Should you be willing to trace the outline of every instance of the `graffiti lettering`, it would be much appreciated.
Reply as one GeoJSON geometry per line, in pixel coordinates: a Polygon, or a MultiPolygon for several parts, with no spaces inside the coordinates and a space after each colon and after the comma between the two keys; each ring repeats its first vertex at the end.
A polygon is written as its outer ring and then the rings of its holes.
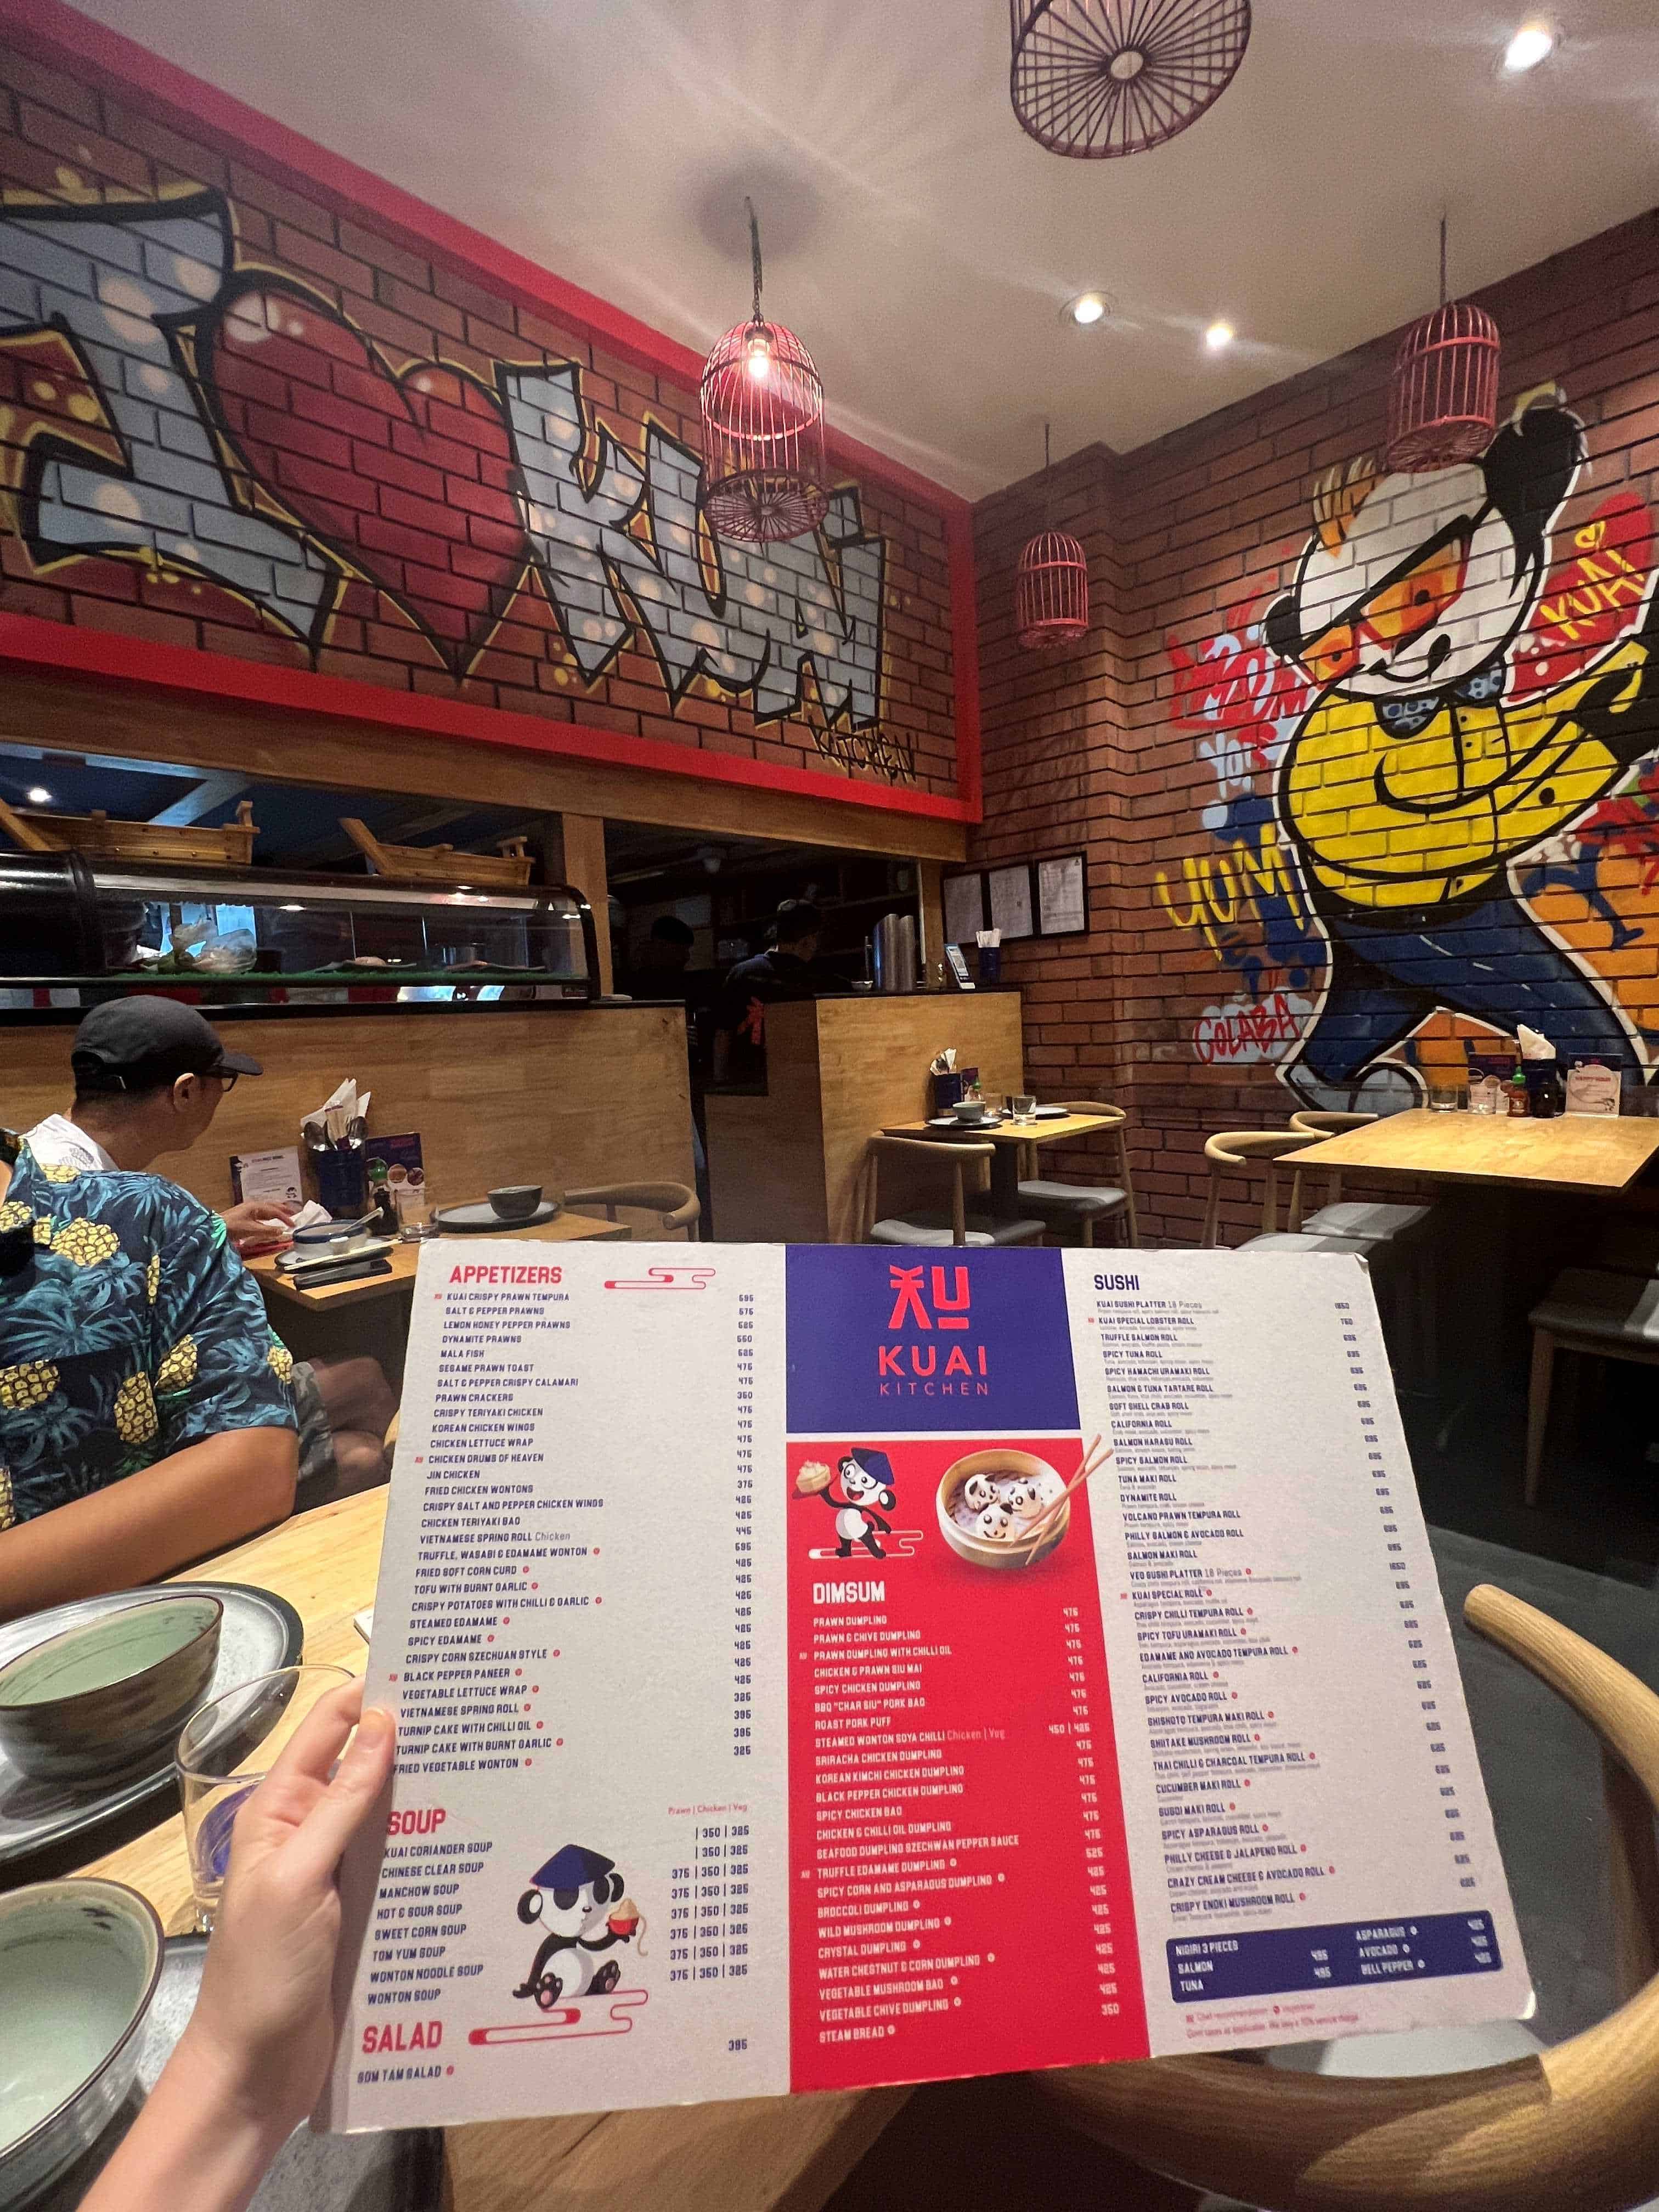
{"type": "Polygon", "coordinates": [[[1258,1004],[1236,1000],[1224,1006],[1206,1008],[1194,1026],[1194,1048],[1199,1060],[1205,1065],[1243,1065],[1278,1059],[1296,1042],[1312,1009],[1309,1000],[1276,990],[1258,1004]]]}
{"type": "Polygon", "coordinates": [[[0,214],[0,385],[12,522],[38,567],[96,554],[203,578],[232,592],[318,652],[348,589],[365,583],[393,602],[457,678],[478,661],[528,572],[534,574],[582,680],[595,684],[637,635],[653,654],[673,712],[699,678],[747,706],[759,721],[805,719],[826,756],[897,779],[914,776],[910,749],[881,730],[885,540],[865,528],[857,488],[841,487],[819,531],[789,543],[756,548],[714,538],[700,516],[698,456],[660,425],[648,422],[638,459],[591,413],[572,361],[495,362],[492,383],[470,371],[414,358],[397,362],[301,276],[238,267],[230,204],[216,191],[191,190],[157,203],[9,204],[0,214]]]}
{"type": "Polygon", "coordinates": [[[1218,962],[1229,957],[1225,937],[1241,920],[1262,926],[1270,902],[1280,901],[1298,926],[1306,925],[1306,910],[1294,871],[1271,824],[1263,824],[1258,845],[1239,842],[1231,848],[1232,854],[1186,855],[1182,863],[1182,895],[1188,902],[1184,913],[1176,906],[1165,871],[1159,870],[1154,880],[1154,894],[1175,926],[1185,931],[1197,930],[1218,962]]]}

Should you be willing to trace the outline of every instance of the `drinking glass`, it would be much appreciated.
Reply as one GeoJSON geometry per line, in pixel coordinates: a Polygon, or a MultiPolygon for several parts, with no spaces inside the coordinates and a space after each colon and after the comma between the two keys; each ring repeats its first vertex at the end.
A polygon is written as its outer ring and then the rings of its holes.
{"type": "Polygon", "coordinates": [[[434,1234],[432,1195],[428,1181],[421,1171],[415,1171],[402,1183],[393,1188],[399,1238],[406,1242],[422,1241],[434,1234]]]}
{"type": "Polygon", "coordinates": [[[320,1699],[355,1679],[346,1668],[327,1665],[297,1665],[263,1674],[214,1698],[194,1712],[179,1736],[176,1756],[198,1935],[211,1932],[227,1874],[234,1821],[242,1806],[269,1771],[278,1754],[320,1699]]]}
{"type": "Polygon", "coordinates": [[[1034,1096],[1018,1094],[1010,1097],[1010,1106],[1014,1119],[1017,1122],[1024,1123],[1032,1121],[1035,1117],[1036,1101],[1034,1096]]]}
{"type": "Polygon", "coordinates": [[[1428,1104],[1431,1109],[1442,1112],[1455,1110],[1459,1107],[1463,1095],[1462,1086],[1455,1083],[1431,1082],[1428,1085],[1428,1104]]]}

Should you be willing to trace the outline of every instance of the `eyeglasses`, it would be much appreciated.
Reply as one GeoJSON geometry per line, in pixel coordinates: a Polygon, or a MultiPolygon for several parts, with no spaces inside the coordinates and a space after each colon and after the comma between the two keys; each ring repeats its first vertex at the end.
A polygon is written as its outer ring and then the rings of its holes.
{"type": "Polygon", "coordinates": [[[240,1079],[240,1071],[218,1071],[216,1077],[222,1087],[222,1093],[225,1096],[234,1090],[240,1079]]]}

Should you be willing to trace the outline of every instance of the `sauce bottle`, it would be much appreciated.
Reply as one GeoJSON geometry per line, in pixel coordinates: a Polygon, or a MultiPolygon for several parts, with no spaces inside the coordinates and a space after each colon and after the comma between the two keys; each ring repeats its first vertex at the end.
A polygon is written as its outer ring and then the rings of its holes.
{"type": "Polygon", "coordinates": [[[1511,1116],[1527,1116],[1530,1110],[1528,1094],[1522,1060],[1517,1056],[1508,1091],[1508,1110],[1511,1116]]]}

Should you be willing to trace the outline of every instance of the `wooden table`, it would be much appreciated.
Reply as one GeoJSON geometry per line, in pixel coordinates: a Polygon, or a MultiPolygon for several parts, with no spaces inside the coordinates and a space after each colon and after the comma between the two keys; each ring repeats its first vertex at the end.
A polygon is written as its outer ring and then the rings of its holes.
{"type": "Polygon", "coordinates": [[[1376,1178],[1408,1177],[1510,1187],[1547,1186],[1613,1194],[1626,1188],[1659,1153],[1659,1118],[1565,1115],[1546,1121],[1418,1109],[1386,1116],[1322,1141],[1296,1154],[1297,1169],[1339,1169],[1376,1178]]]}
{"type": "MultiPolygon", "coordinates": [[[[337,1310],[398,1293],[411,1293],[422,1244],[397,1242],[382,1257],[390,1263],[391,1273],[305,1288],[276,1266],[276,1255],[251,1258],[244,1262],[267,1296],[309,1311],[337,1310]]],[[[574,1213],[562,1212],[550,1222],[516,1230],[503,1224],[499,1237],[553,1243],[585,1240],[629,1241],[631,1233],[628,1224],[574,1213]]],[[[476,1240],[483,1243],[496,1241],[493,1237],[476,1240]]]]}
{"type": "MultiPolygon", "coordinates": [[[[551,2206],[580,2206],[581,2212],[639,2212],[641,2206],[672,2202],[676,2212],[817,2212],[909,2097],[907,2088],[760,2100],[476,2125],[447,2131],[447,2212],[548,2212],[551,2206]]],[[[246,1581],[277,1592],[296,1607],[305,1625],[304,1659],[363,1669],[367,1650],[352,1625],[354,1613],[373,1603],[388,1492],[384,1488],[318,1509],[175,1578],[246,1581]]],[[[189,1928],[192,1915],[181,1816],[173,1814],[143,1837],[81,1869],[125,1882],[151,1899],[170,1934],[189,1928]]]]}
{"type": "Polygon", "coordinates": [[[1057,1142],[1074,1141],[1118,1125],[1104,1116],[1067,1114],[1063,1116],[1018,1122],[1006,1119],[988,1126],[957,1125],[947,1128],[923,1120],[887,1127],[884,1134],[943,1142],[991,1140],[996,1148],[991,1165],[992,1212],[999,1217],[1013,1219],[1020,1212],[1017,1189],[1024,1170],[1024,1148],[1057,1142]]]}

